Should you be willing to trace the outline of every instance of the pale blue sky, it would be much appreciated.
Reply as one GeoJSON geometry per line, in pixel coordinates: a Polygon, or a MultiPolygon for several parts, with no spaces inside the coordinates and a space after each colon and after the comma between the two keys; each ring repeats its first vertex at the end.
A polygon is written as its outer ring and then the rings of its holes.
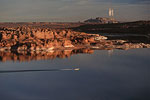
{"type": "Polygon", "coordinates": [[[114,8],[115,12],[115,17],[117,20],[124,21],[146,20],[150,20],[150,1],[148,0],[1,0],[0,3],[0,22],[17,22],[38,21],[38,22],[43,21],[49,21],[47,22],[56,21],[82,21],[89,18],[102,17],[108,17],[108,8],[110,7],[114,8]]]}

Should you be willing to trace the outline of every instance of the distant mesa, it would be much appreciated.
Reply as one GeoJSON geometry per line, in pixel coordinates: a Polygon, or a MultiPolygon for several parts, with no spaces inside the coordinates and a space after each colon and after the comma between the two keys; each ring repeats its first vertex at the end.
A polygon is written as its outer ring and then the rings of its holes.
{"type": "Polygon", "coordinates": [[[85,20],[84,22],[87,23],[100,23],[104,24],[113,23],[120,23],[113,18],[108,18],[102,17],[98,17],[94,19],[91,19],[93,18],[85,20]]]}

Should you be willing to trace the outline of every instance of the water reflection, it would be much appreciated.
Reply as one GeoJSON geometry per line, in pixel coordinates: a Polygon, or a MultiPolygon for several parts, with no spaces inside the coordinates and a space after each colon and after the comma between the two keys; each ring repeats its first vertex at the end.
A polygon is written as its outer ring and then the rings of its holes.
{"type": "Polygon", "coordinates": [[[76,50],[69,49],[71,50],[67,49],[69,50],[57,50],[49,52],[41,52],[43,51],[38,52],[40,51],[32,52],[23,51],[17,52],[18,51],[14,52],[9,51],[5,52],[0,52],[0,60],[1,62],[12,61],[18,61],[23,62],[35,60],[45,60],[59,58],[63,59],[64,58],[69,58],[70,56],[75,55],[81,53],[87,54],[91,54],[95,51],[94,50],[88,49],[74,49],[76,50]]]}
{"type": "MultiPolygon", "coordinates": [[[[107,51],[109,57],[110,56],[114,53],[115,48],[114,50],[114,48],[97,48],[93,46],[93,48],[89,48],[75,49],[58,50],[52,50],[48,52],[44,51],[31,51],[33,52],[29,51],[0,51],[0,62],[14,61],[15,63],[16,61],[23,62],[35,61],[46,60],[53,60],[57,58],[62,59],[69,58],[74,55],[81,54],[93,54],[95,50],[101,50],[99,51],[103,50],[107,51]]],[[[118,45],[118,47],[116,49],[123,50],[136,49],[139,48],[135,46],[132,48],[128,47],[128,46],[126,47],[118,45]]]]}
{"type": "Polygon", "coordinates": [[[3,100],[12,100],[10,99],[17,100],[150,100],[150,95],[149,97],[150,89],[150,72],[149,74],[150,66],[149,58],[150,60],[150,54],[149,49],[134,49],[132,50],[110,50],[109,52],[105,50],[97,50],[92,54],[88,55],[84,54],[78,54],[80,55],[70,57],[70,59],[64,59],[46,60],[26,62],[21,63],[19,62],[12,62],[0,63],[0,67],[1,71],[8,71],[21,70],[54,69],[72,69],[74,65],[81,69],[80,71],[56,71],[44,72],[16,73],[11,74],[7,73],[3,74],[0,74],[0,98],[3,100]],[[108,56],[108,52],[110,55],[112,56],[108,56]]]}

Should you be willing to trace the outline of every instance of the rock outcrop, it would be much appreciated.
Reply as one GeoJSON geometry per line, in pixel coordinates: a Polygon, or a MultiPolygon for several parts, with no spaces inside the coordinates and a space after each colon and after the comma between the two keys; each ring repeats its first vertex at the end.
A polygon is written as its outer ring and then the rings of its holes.
{"type": "Polygon", "coordinates": [[[70,48],[74,48],[78,47],[75,45],[81,45],[95,43],[100,40],[107,39],[106,37],[98,35],[99,34],[88,34],[81,32],[77,32],[67,29],[62,29],[64,30],[58,29],[51,29],[45,28],[47,29],[38,28],[20,27],[16,28],[13,28],[15,29],[9,28],[2,28],[0,31],[0,42],[1,40],[0,46],[0,50],[9,50],[7,49],[22,51],[28,50],[29,51],[42,51],[56,49],[70,48]]]}
{"type": "Polygon", "coordinates": [[[123,49],[140,48],[150,48],[150,44],[142,43],[132,43],[126,40],[108,40],[108,38],[104,36],[102,36],[98,34],[89,34],[82,32],[78,32],[68,29],[59,29],[41,28],[22,27],[12,28],[7,28],[3,27],[5,28],[0,28],[0,51],[10,51],[8,50],[15,51],[31,51],[29,52],[36,51],[41,51],[50,52],[53,50],[64,50],[68,48],[75,49],[87,48],[96,49],[123,49]]]}

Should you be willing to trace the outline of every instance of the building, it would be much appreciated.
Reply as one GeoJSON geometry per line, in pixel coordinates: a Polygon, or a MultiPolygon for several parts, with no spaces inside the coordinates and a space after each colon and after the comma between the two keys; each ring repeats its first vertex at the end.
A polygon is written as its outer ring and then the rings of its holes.
{"type": "Polygon", "coordinates": [[[117,21],[113,18],[108,18],[102,17],[98,17],[94,19],[91,19],[93,18],[83,21],[86,23],[100,23],[104,24],[113,23],[118,23],[118,21],[117,21]]]}

